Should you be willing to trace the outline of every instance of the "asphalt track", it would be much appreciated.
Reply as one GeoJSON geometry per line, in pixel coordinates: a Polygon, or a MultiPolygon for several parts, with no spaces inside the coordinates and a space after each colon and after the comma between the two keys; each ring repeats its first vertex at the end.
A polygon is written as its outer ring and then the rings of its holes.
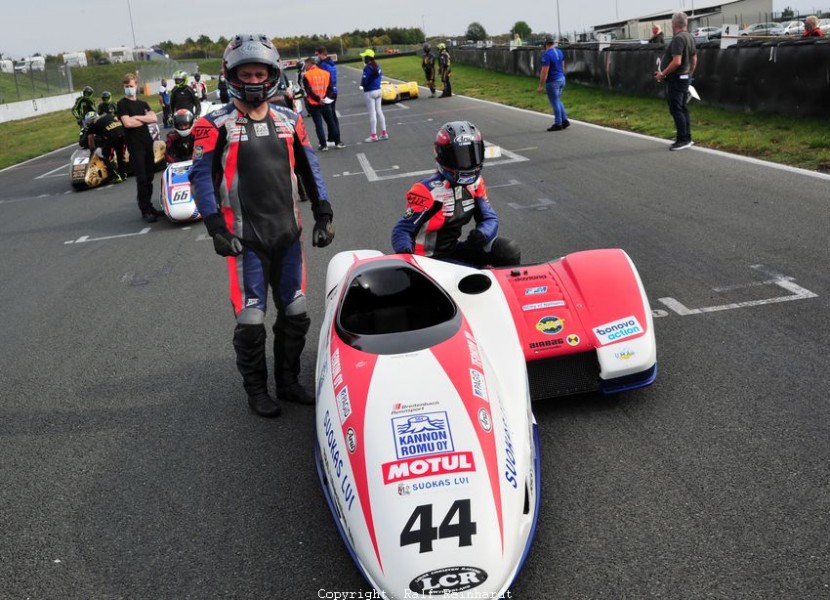
{"type": "MultiPolygon", "coordinates": [[[[622,247],[634,258],[654,308],[660,376],[652,387],[613,398],[583,396],[534,406],[542,435],[542,507],[535,545],[511,595],[516,598],[589,599],[795,599],[830,598],[830,385],[827,380],[829,316],[828,178],[698,149],[671,153],[667,142],[576,123],[567,131],[547,133],[551,118],[466,98],[420,99],[385,108],[391,140],[367,145],[368,121],[353,69],[343,68],[338,109],[346,148],[320,155],[335,210],[336,243],[323,250],[306,247],[312,331],[305,354],[304,382],[311,387],[326,264],[336,251],[364,247],[390,251],[389,228],[404,209],[404,193],[419,174],[432,170],[432,138],[443,121],[473,120],[503,153],[484,169],[492,201],[502,218],[501,234],[519,240],[527,263],[587,248],[622,247]]],[[[312,456],[313,410],[289,405],[281,419],[270,421],[249,414],[233,359],[224,262],[214,254],[201,225],[143,224],[136,207],[134,182],[83,192],[69,191],[67,148],[0,173],[0,599],[320,598],[340,591],[369,594],[336,531],[319,487],[312,456]]]]}

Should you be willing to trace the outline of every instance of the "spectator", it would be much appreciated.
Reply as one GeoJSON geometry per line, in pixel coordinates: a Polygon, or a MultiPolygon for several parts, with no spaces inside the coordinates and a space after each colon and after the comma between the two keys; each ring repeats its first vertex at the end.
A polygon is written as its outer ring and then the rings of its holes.
{"type": "Polygon", "coordinates": [[[687,32],[688,20],[687,15],[681,11],[672,15],[672,26],[673,36],[666,50],[661,63],[667,65],[661,70],[655,72],[656,82],[666,82],[666,96],[670,112],[675,122],[676,130],[676,140],[670,147],[671,151],[687,149],[694,144],[691,134],[691,124],[688,109],[689,88],[698,60],[694,38],[687,32]]]}
{"type": "Polygon", "coordinates": [[[370,136],[363,141],[368,142],[375,142],[388,139],[389,137],[386,127],[386,123],[382,108],[382,94],[381,90],[382,70],[375,60],[375,52],[371,49],[367,49],[359,55],[363,57],[364,65],[360,87],[363,91],[366,105],[368,110],[370,122],[370,136]],[[382,130],[379,138],[377,134],[378,124],[382,130]]]}
{"type": "Polygon", "coordinates": [[[97,115],[102,115],[106,114],[115,115],[117,111],[116,103],[112,102],[112,97],[110,91],[103,91],[101,97],[102,101],[98,104],[97,111],[97,115]]]}
{"type": "Polygon", "coordinates": [[[823,33],[819,26],[819,21],[817,15],[811,15],[806,17],[804,21],[804,32],[802,37],[822,37],[823,33]]]}
{"type": "Polygon", "coordinates": [[[224,52],[224,71],[227,76],[232,103],[199,119],[194,126],[194,162],[189,174],[196,202],[217,254],[227,257],[232,303],[236,319],[233,341],[238,366],[251,410],[263,417],[277,417],[282,411],[268,391],[265,319],[269,286],[278,312],[274,326],[274,373],[278,400],[314,405],[315,398],[299,383],[300,361],[310,323],[305,298],[305,272],[301,239],[303,225],[296,190],[297,177],[302,178],[311,197],[314,225],[312,233],[312,246],[325,247],[333,241],[332,210],[315,152],[309,142],[301,115],[271,100],[276,94],[281,71],[279,55],[267,35],[241,34],[235,36],[224,52]]]}
{"type": "Polygon", "coordinates": [[[437,172],[413,185],[407,194],[407,210],[393,228],[391,240],[395,253],[411,253],[479,267],[520,265],[521,255],[517,242],[498,237],[499,219],[488,199],[486,185],[481,174],[484,158],[484,143],[479,130],[469,121],[457,121],[444,124],[439,130],[434,143],[434,153],[437,165],[437,172]],[[468,233],[465,241],[460,241],[463,227],[471,221],[475,220],[475,228],[468,233]]]}
{"type": "Polygon", "coordinates": [[[163,123],[165,127],[172,127],[171,115],[172,115],[170,103],[170,95],[167,86],[167,80],[162,77],[159,89],[159,100],[163,115],[163,123]]]}
{"type": "Polygon", "coordinates": [[[537,87],[537,92],[546,91],[554,116],[554,122],[546,131],[558,131],[568,128],[570,124],[563,104],[561,100],[561,95],[566,83],[564,70],[565,66],[564,55],[560,49],[555,46],[555,39],[551,36],[547,36],[544,43],[545,50],[541,59],[540,81],[537,87]]]}
{"type": "Polygon", "coordinates": [[[648,42],[651,44],[665,44],[664,35],[661,27],[655,23],[653,23],[652,30],[652,35],[648,42]]]}
{"type": "MultiPolygon", "coordinates": [[[[338,93],[337,68],[332,58],[327,53],[325,46],[318,46],[315,51],[319,61],[319,67],[329,72],[331,79],[331,85],[332,89],[331,102],[329,105],[332,117],[338,131],[340,130],[339,120],[336,109],[336,104],[338,93]]],[[[336,142],[329,130],[327,141],[332,142],[336,142]]]]}
{"type": "Polygon", "coordinates": [[[319,144],[319,151],[324,152],[328,150],[327,139],[331,136],[337,148],[345,147],[340,138],[340,132],[332,116],[330,108],[332,102],[331,98],[332,92],[331,78],[329,72],[318,66],[319,59],[315,56],[306,59],[306,66],[303,79],[307,108],[314,122],[319,144]],[[328,130],[328,137],[323,124],[324,120],[328,130]]]}
{"type": "Polygon", "coordinates": [[[157,123],[157,116],[145,101],[137,99],[137,83],[136,74],[128,73],[123,77],[124,92],[125,96],[117,104],[117,114],[124,128],[127,147],[129,151],[129,163],[136,180],[137,198],[138,207],[145,222],[152,223],[157,221],[157,216],[161,213],[152,206],[152,193],[155,163],[153,145],[153,139],[147,124],[157,123]]]}
{"type": "Polygon", "coordinates": [[[83,88],[81,96],[76,99],[72,109],[72,113],[78,125],[82,127],[84,126],[84,119],[87,113],[92,112],[96,112],[96,107],[92,98],[94,91],[92,87],[87,85],[83,88]]]}
{"type": "Polygon", "coordinates": [[[439,50],[439,73],[442,83],[442,93],[439,97],[443,98],[452,96],[452,92],[450,79],[451,69],[451,61],[449,53],[444,43],[439,43],[437,47],[439,50]]]}
{"type": "Polygon", "coordinates": [[[430,97],[435,98],[435,59],[431,52],[431,48],[430,44],[425,42],[423,46],[422,70],[424,71],[427,86],[430,90],[430,97]]]}

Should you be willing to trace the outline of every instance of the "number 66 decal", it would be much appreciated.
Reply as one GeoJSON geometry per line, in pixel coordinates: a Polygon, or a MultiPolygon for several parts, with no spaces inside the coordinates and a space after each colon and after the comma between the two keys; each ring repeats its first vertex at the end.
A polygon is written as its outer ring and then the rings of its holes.
{"type": "Polygon", "coordinates": [[[437,528],[433,526],[433,505],[429,504],[417,506],[409,518],[400,535],[400,543],[401,547],[412,544],[419,544],[419,553],[431,552],[433,548],[433,540],[440,539],[459,537],[459,547],[472,545],[472,536],[476,534],[477,526],[471,519],[470,499],[455,501],[437,528]],[[453,523],[457,516],[457,522],[453,523]],[[415,528],[417,522],[419,528],[415,528]]]}

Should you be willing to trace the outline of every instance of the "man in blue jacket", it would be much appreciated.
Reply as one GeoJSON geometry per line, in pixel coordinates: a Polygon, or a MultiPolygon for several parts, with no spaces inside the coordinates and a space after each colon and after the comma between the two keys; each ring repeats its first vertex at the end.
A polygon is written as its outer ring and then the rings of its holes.
{"type": "MultiPolygon", "coordinates": [[[[335,125],[338,131],[340,130],[339,120],[336,110],[336,102],[338,93],[337,82],[337,71],[336,66],[332,58],[327,53],[325,46],[318,46],[315,51],[316,54],[319,59],[319,67],[329,72],[331,77],[332,95],[331,97],[332,101],[329,105],[335,125]]],[[[328,136],[328,142],[336,142],[330,130],[328,136]]]]}

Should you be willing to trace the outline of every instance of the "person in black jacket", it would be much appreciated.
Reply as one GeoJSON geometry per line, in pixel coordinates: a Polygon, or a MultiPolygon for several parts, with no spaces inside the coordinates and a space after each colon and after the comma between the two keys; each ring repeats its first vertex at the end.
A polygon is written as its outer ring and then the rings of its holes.
{"type": "Polygon", "coordinates": [[[201,105],[200,100],[192,88],[187,85],[187,73],[183,71],[179,71],[174,74],[174,81],[175,85],[170,95],[170,102],[171,114],[175,114],[176,110],[187,109],[196,116],[200,115],[201,105]]]}

